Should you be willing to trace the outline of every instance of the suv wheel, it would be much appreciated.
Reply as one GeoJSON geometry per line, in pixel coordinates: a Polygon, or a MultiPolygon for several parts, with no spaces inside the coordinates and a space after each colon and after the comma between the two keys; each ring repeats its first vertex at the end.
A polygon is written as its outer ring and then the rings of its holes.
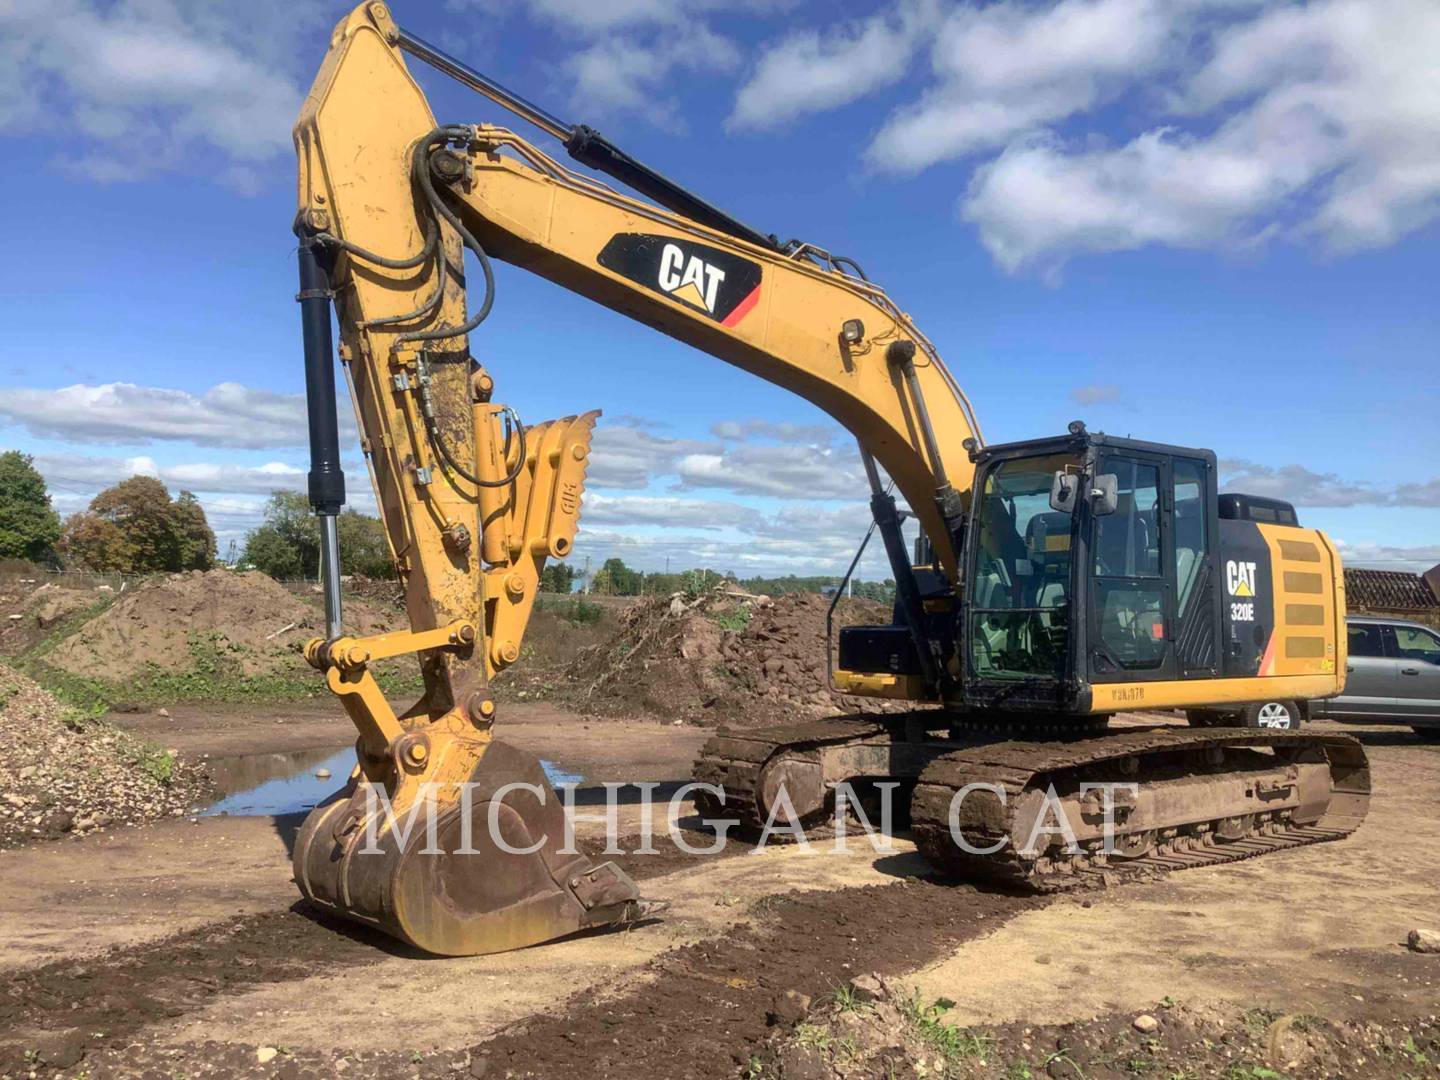
{"type": "Polygon", "coordinates": [[[1294,730],[1300,728],[1303,719],[1297,705],[1293,701],[1275,700],[1254,704],[1246,707],[1243,714],[1243,726],[1285,730],[1294,730]]]}

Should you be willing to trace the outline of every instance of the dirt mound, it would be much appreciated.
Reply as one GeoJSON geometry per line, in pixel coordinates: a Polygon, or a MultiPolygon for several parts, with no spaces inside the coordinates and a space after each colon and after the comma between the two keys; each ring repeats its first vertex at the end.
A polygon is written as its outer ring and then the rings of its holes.
{"type": "Polygon", "coordinates": [[[162,748],[150,745],[100,721],[82,720],[27,677],[0,665],[0,848],[32,840],[100,829],[113,823],[136,823],[180,813],[206,794],[203,774],[162,748]]]}
{"type": "MultiPolygon", "coordinates": [[[[299,598],[263,573],[218,570],[173,574],[124,592],[114,603],[47,654],[46,661],[75,674],[119,683],[149,670],[176,672],[211,666],[222,660],[248,678],[293,669],[303,642],[323,632],[323,613],[318,603],[299,598]]],[[[356,634],[381,633],[394,618],[358,601],[344,608],[346,631],[356,634]]]]}
{"type": "MultiPolygon", "coordinates": [[[[722,588],[692,601],[665,597],[637,602],[623,614],[617,632],[606,642],[580,653],[567,672],[575,705],[601,714],[626,715],[646,713],[670,720],[737,725],[756,725],[807,719],[840,712],[877,711],[895,708],[894,704],[836,694],[828,688],[825,641],[826,616],[830,601],[816,594],[798,593],[774,598],[735,593],[722,588]]],[[[890,622],[890,609],[877,602],[845,599],[836,611],[836,626],[890,622]]]]}

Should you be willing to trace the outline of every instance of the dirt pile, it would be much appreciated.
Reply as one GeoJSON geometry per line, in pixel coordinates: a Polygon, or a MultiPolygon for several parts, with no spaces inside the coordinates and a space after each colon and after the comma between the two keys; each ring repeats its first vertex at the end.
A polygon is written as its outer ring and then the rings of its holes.
{"type": "Polygon", "coordinates": [[[162,748],[152,746],[101,721],[83,720],[28,678],[0,664],[0,848],[28,841],[102,829],[111,824],[136,823],[182,813],[207,792],[203,773],[162,748]]]}
{"type": "Polygon", "coordinates": [[[64,581],[50,581],[5,574],[0,580],[0,655],[17,655],[33,647],[48,635],[57,632],[68,619],[81,617],[85,611],[102,607],[113,591],[107,587],[103,590],[90,586],[83,587],[64,581]]]}
{"type": "MultiPolygon", "coordinates": [[[[566,674],[576,706],[602,714],[625,715],[645,713],[673,721],[755,725],[808,719],[837,712],[879,711],[895,705],[837,694],[828,688],[825,640],[826,616],[830,601],[816,594],[798,593],[774,598],[737,593],[723,588],[689,601],[678,597],[639,601],[625,612],[610,639],[578,655],[566,674]]],[[[890,609],[876,602],[844,599],[836,611],[836,626],[890,622],[890,609]]]]}
{"type": "MultiPolygon", "coordinates": [[[[213,571],[172,574],[129,590],[46,655],[47,662],[81,676],[119,683],[148,671],[177,672],[225,663],[247,678],[292,670],[297,663],[297,651],[307,640],[324,632],[321,605],[298,597],[261,572],[213,571]]],[[[356,634],[380,633],[395,621],[392,614],[357,601],[344,607],[346,631],[356,634]]]]}

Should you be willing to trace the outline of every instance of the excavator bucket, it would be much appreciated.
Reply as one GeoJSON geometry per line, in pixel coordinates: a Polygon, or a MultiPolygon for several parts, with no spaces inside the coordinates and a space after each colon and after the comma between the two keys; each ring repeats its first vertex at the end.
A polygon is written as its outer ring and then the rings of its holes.
{"type": "Polygon", "coordinates": [[[379,929],[432,954],[456,956],[493,953],[530,946],[587,929],[632,922],[654,909],[641,900],[635,883],[613,862],[594,864],[568,843],[564,808],[536,758],[500,741],[489,741],[465,784],[435,784],[427,797],[396,808],[384,786],[370,781],[358,767],[347,786],[310,813],[299,832],[293,855],[295,878],[305,898],[324,910],[379,929]]]}

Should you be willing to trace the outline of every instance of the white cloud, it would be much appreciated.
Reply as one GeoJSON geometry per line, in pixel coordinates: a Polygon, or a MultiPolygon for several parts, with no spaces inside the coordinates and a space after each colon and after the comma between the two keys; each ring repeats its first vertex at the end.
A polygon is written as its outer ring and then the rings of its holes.
{"type": "Polygon", "coordinates": [[[583,500],[582,518],[585,523],[624,526],[654,525],[669,528],[695,528],[706,530],[738,529],[744,531],[752,531],[762,526],[765,517],[755,508],[738,503],[665,497],[635,496],[610,496],[599,493],[588,493],[583,500]]]}
{"type": "Polygon", "coordinates": [[[1313,4],[1276,6],[1217,35],[1212,59],[1176,90],[1176,114],[1192,124],[1162,123],[1118,147],[1074,145],[1051,134],[1015,142],[995,161],[978,170],[963,203],[963,217],[979,226],[982,240],[1002,266],[1012,270],[1034,267],[1053,272],[1075,253],[1130,250],[1151,244],[1203,249],[1248,249],[1278,238],[1316,241],[1337,252],[1386,245],[1440,215],[1440,86],[1433,77],[1433,58],[1440,45],[1440,7],[1429,0],[1327,0],[1313,4]]]}
{"type": "Polygon", "coordinates": [[[947,18],[932,48],[931,61],[939,82],[918,101],[892,115],[870,145],[866,157],[875,168],[911,173],[948,159],[1003,145],[1016,135],[1091,109],[1113,99],[1170,58],[1178,47],[1178,5],[1157,0],[1066,0],[1047,8],[1005,4],[960,7],[947,18]]]}
{"type": "Polygon", "coordinates": [[[1386,485],[1344,480],[1335,474],[1315,472],[1301,465],[1268,466],[1238,459],[1226,459],[1219,462],[1223,490],[1279,498],[1299,506],[1319,507],[1398,506],[1440,508],[1440,477],[1421,483],[1386,485]]]}
{"type": "Polygon", "coordinates": [[[731,126],[761,127],[844,104],[896,82],[895,71],[914,72],[926,47],[931,77],[888,117],[864,153],[872,169],[909,174],[958,158],[974,166],[959,209],[1002,268],[1054,277],[1073,256],[1158,246],[1246,252],[1277,241],[1313,243],[1333,253],[1387,245],[1440,216],[1440,82],[1434,78],[1434,57],[1440,50],[1440,6],[1432,0],[1065,0],[1050,3],[964,1],[950,4],[933,34],[912,0],[898,0],[877,15],[827,30],[791,31],[768,48],[737,98],[731,126]]]}
{"type": "Polygon", "coordinates": [[[723,13],[732,15],[750,13],[762,14],[784,10],[792,6],[789,0],[525,0],[525,5],[533,15],[582,32],[597,33],[618,29],[659,25],[670,26],[696,23],[710,14],[723,13]]]}
{"type": "Polygon", "coordinates": [[[64,165],[99,181],[134,180],[164,169],[207,170],[236,186],[251,187],[259,181],[254,165],[290,151],[289,131],[303,97],[300,83],[290,69],[291,50],[322,31],[326,6],[313,2],[287,3],[271,0],[236,5],[215,0],[124,0],[116,5],[89,0],[16,0],[0,6],[0,134],[50,133],[64,165]]]}
{"type": "Polygon", "coordinates": [[[744,494],[796,499],[866,499],[868,490],[856,453],[820,447],[789,445],[776,446],[741,444],[716,453],[693,453],[680,459],[677,466],[681,490],[714,488],[744,494]]]}
{"type": "Polygon", "coordinates": [[[92,495],[101,489],[133,476],[149,476],[161,480],[175,493],[181,490],[229,494],[254,493],[267,495],[276,490],[303,490],[306,483],[306,470],[288,463],[274,462],[251,466],[228,463],[189,463],[161,465],[149,456],[120,458],[70,454],[43,454],[35,456],[34,463],[51,489],[92,495]]]}
{"type": "Polygon", "coordinates": [[[727,126],[736,129],[761,129],[777,127],[799,117],[844,105],[905,77],[910,71],[909,61],[924,32],[932,30],[939,16],[936,0],[903,0],[894,10],[827,27],[825,31],[805,30],[791,34],[764,50],[748,80],[739,90],[727,126]]]}
{"type": "MultiPolygon", "coordinates": [[[[97,385],[78,384],[58,389],[11,388],[0,401],[0,417],[22,425],[34,435],[77,442],[145,445],[155,441],[184,440],[200,446],[254,449],[304,447],[308,441],[304,395],[278,393],[246,387],[236,383],[222,383],[199,395],[181,390],[140,386],[126,382],[97,385]]],[[[342,433],[353,438],[353,413],[342,399],[339,415],[342,433]]]]}
{"type": "Polygon", "coordinates": [[[607,35],[571,57],[566,66],[574,81],[573,102],[589,114],[627,112],[637,114],[659,127],[679,131],[685,127],[674,98],[664,92],[666,82],[676,70],[712,72],[730,70],[739,62],[739,51],[734,43],[699,22],[674,28],[668,27],[649,37],[631,33],[607,35]]]}
{"type": "Polygon", "coordinates": [[[654,476],[673,474],[680,459],[688,454],[718,451],[718,444],[659,435],[644,427],[633,424],[600,426],[594,434],[587,473],[587,485],[593,488],[637,489],[646,487],[654,476]]]}

